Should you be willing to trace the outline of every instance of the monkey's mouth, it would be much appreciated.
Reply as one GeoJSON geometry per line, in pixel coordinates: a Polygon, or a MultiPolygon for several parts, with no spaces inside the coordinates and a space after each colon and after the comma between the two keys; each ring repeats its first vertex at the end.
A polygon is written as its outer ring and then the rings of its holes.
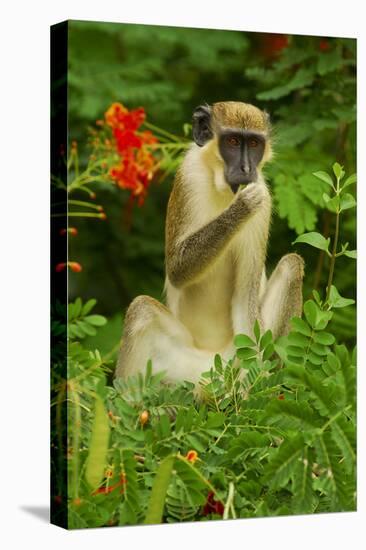
{"type": "Polygon", "coordinates": [[[234,184],[230,185],[232,191],[235,195],[237,193],[242,184],[234,184]]]}
{"type": "Polygon", "coordinates": [[[255,172],[250,172],[252,173],[246,175],[240,174],[230,175],[230,177],[226,177],[226,180],[232,191],[235,194],[241,189],[250,183],[255,183],[257,180],[257,173],[255,172]]]}
{"type": "Polygon", "coordinates": [[[240,190],[246,187],[250,182],[244,182],[240,183],[230,184],[230,187],[233,193],[235,194],[240,190]]]}

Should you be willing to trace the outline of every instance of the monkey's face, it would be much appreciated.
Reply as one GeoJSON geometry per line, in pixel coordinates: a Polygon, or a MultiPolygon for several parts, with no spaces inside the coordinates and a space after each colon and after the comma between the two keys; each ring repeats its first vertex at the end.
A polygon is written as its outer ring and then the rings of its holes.
{"type": "Polygon", "coordinates": [[[216,158],[223,162],[224,173],[221,179],[223,188],[227,184],[235,194],[241,185],[256,182],[258,178],[258,168],[271,158],[271,150],[269,134],[270,128],[268,115],[253,105],[231,101],[216,103],[212,106],[204,105],[197,107],[193,114],[193,139],[200,148],[212,142],[216,158]]]}
{"type": "Polygon", "coordinates": [[[221,131],[218,137],[218,143],[220,155],[224,161],[224,173],[226,181],[235,194],[241,185],[256,182],[258,176],[257,171],[257,167],[263,158],[265,147],[265,137],[261,133],[253,131],[237,129],[227,129],[221,131]]]}

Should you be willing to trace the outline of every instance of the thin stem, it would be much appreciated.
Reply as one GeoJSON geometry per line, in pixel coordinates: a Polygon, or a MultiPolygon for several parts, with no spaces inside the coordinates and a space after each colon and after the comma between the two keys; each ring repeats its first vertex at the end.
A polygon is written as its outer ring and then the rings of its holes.
{"type": "Polygon", "coordinates": [[[181,138],[178,137],[165,130],[162,129],[149,122],[145,121],[144,124],[144,126],[171,139],[173,142],[181,141],[181,138]]]}
{"type": "Polygon", "coordinates": [[[72,392],[74,407],[73,430],[72,450],[73,452],[72,479],[72,492],[74,499],[78,498],[79,488],[79,453],[80,441],[81,419],[81,414],[80,399],[78,394],[73,388],[72,392]]]}
{"type": "Polygon", "coordinates": [[[69,199],[68,202],[70,204],[81,206],[83,206],[100,211],[101,207],[101,206],[96,204],[84,201],[77,200],[73,199],[69,199]]]}
{"type": "Polygon", "coordinates": [[[96,213],[90,212],[92,213],[86,212],[69,212],[67,213],[62,213],[52,214],[51,217],[66,217],[64,216],[73,217],[85,217],[98,218],[103,219],[104,216],[102,214],[104,213],[96,213]]]}
{"type": "Polygon", "coordinates": [[[235,489],[234,485],[231,481],[229,484],[229,488],[227,500],[224,509],[223,519],[228,519],[229,517],[229,510],[232,510],[231,511],[235,520],[236,516],[233,504],[235,489]]]}
{"type": "Polygon", "coordinates": [[[334,237],[332,253],[330,263],[329,278],[328,276],[327,290],[326,301],[328,301],[330,295],[330,291],[333,280],[335,263],[337,251],[339,235],[339,227],[340,217],[339,208],[337,209],[336,218],[336,222],[335,233],[334,237]]]}

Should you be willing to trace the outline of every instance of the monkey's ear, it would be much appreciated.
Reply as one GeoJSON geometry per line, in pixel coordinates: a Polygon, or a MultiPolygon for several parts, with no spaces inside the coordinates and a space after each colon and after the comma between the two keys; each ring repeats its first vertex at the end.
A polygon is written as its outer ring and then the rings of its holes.
{"type": "Polygon", "coordinates": [[[193,114],[193,121],[192,128],[193,138],[196,144],[201,147],[214,136],[211,127],[211,110],[210,106],[206,105],[201,105],[196,108],[193,114]]]}

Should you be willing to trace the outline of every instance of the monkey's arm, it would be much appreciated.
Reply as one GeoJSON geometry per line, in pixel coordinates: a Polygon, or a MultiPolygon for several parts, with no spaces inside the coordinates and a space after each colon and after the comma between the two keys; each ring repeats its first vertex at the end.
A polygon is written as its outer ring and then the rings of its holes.
{"type": "Polygon", "coordinates": [[[177,240],[173,243],[168,244],[166,262],[168,279],[177,289],[192,281],[211,265],[216,260],[244,222],[249,219],[262,202],[264,195],[263,190],[255,184],[251,184],[238,194],[233,203],[216,218],[181,241],[177,240]]]}

